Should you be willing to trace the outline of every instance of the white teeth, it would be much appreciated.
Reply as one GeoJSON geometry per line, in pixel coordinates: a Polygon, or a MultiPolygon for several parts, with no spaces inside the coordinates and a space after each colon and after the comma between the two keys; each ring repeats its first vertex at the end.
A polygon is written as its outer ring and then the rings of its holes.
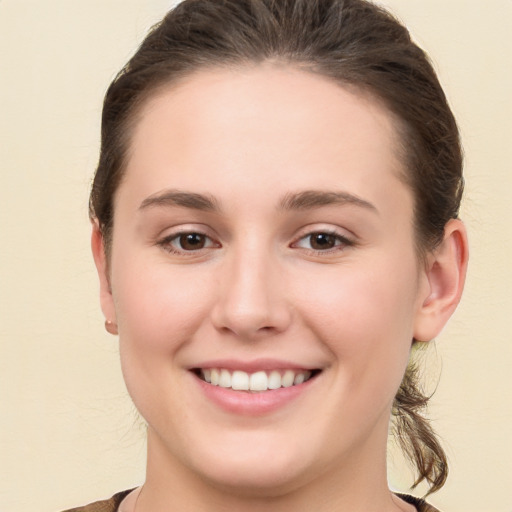
{"type": "Polygon", "coordinates": [[[249,390],[249,376],[246,372],[240,371],[234,371],[231,380],[231,386],[233,390],[249,390]]]}
{"type": "Polygon", "coordinates": [[[267,375],[264,371],[261,371],[251,374],[250,379],[250,391],[266,391],[268,388],[268,379],[267,375]]]}
{"type": "Polygon", "coordinates": [[[220,370],[220,377],[218,385],[225,388],[230,388],[231,386],[231,375],[229,371],[225,369],[220,370]]]}
{"type": "Polygon", "coordinates": [[[291,370],[287,370],[282,377],[281,382],[283,387],[291,387],[294,383],[295,374],[296,373],[291,370]]]}
{"type": "Polygon", "coordinates": [[[277,389],[281,387],[281,377],[280,373],[276,371],[272,371],[270,374],[268,381],[268,388],[271,389],[277,389]]]}
{"type": "Polygon", "coordinates": [[[212,369],[211,372],[211,384],[216,385],[218,385],[219,384],[220,374],[219,370],[215,369],[212,369]]]}
{"type": "Polygon", "coordinates": [[[303,383],[304,381],[304,374],[300,373],[296,375],[294,379],[294,385],[298,385],[303,383]]]}
{"type": "Polygon", "coordinates": [[[311,377],[311,373],[310,371],[306,371],[306,372],[296,374],[294,380],[294,385],[298,385],[301,384],[306,381],[311,377]]]}
{"type": "Polygon", "coordinates": [[[260,371],[250,374],[246,372],[238,370],[231,372],[226,369],[221,369],[214,368],[201,370],[201,374],[204,380],[213,385],[240,391],[261,391],[274,390],[283,387],[289,387],[302,384],[311,377],[311,371],[301,371],[287,370],[283,373],[276,370],[270,372],[260,371]]]}

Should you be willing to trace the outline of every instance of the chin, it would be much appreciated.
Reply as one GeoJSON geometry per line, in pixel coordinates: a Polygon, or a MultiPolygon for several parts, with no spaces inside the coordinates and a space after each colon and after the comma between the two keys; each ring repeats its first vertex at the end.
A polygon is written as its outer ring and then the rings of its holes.
{"type": "Polygon", "coordinates": [[[281,442],[279,447],[264,444],[253,441],[249,445],[245,442],[245,447],[236,449],[232,446],[222,452],[218,449],[208,457],[203,455],[195,469],[214,486],[235,495],[248,497],[277,496],[285,494],[304,483],[305,475],[311,474],[310,467],[308,471],[307,459],[298,447],[284,446],[281,442]],[[246,448],[252,445],[253,450],[246,448]]]}
{"type": "Polygon", "coordinates": [[[303,479],[303,472],[289,466],[279,468],[270,466],[263,461],[259,461],[260,468],[249,467],[247,464],[241,467],[237,465],[223,468],[218,466],[214,472],[209,471],[206,477],[213,486],[232,495],[246,498],[255,497],[275,497],[284,495],[301,486],[303,479]]]}

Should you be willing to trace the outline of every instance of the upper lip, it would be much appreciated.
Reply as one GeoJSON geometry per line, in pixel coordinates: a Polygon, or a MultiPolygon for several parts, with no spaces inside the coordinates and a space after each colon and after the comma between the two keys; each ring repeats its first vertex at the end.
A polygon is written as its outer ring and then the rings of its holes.
{"type": "Polygon", "coordinates": [[[319,370],[318,366],[312,366],[308,364],[302,364],[285,360],[266,358],[262,358],[249,361],[230,359],[219,359],[203,361],[188,368],[191,370],[196,369],[211,369],[213,368],[231,370],[231,371],[240,370],[249,373],[254,373],[260,371],[283,370],[294,370],[298,371],[303,370],[319,370]]]}

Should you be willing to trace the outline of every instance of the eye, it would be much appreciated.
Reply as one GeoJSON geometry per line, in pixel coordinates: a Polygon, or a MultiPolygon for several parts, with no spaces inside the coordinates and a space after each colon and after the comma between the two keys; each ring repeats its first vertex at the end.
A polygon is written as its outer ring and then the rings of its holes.
{"type": "Polygon", "coordinates": [[[347,238],[337,233],[321,231],[310,233],[300,239],[292,246],[312,250],[316,252],[325,252],[335,250],[338,248],[342,249],[342,248],[353,245],[353,242],[347,238]]]}
{"type": "Polygon", "coordinates": [[[218,244],[215,244],[212,239],[203,233],[193,232],[181,232],[183,233],[173,234],[163,239],[159,244],[161,246],[166,250],[172,253],[181,253],[192,252],[214,247],[218,247],[218,244]]]}

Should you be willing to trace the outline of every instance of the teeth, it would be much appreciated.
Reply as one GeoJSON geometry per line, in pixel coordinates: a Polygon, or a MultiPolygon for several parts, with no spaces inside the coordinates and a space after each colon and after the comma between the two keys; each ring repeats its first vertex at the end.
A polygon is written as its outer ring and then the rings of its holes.
{"type": "Polygon", "coordinates": [[[232,389],[237,390],[249,390],[249,376],[247,373],[240,371],[234,371],[231,380],[231,385],[232,389]]]}
{"type": "Polygon", "coordinates": [[[252,391],[266,391],[268,388],[268,379],[267,375],[264,371],[260,371],[250,375],[250,382],[249,389],[252,391]]]}
{"type": "Polygon", "coordinates": [[[272,371],[270,374],[268,381],[268,388],[271,389],[277,389],[281,387],[281,381],[282,381],[280,373],[276,371],[272,371]]]}
{"type": "Polygon", "coordinates": [[[264,391],[278,389],[282,387],[288,387],[301,384],[308,380],[311,376],[311,371],[299,371],[287,370],[282,373],[275,370],[268,373],[264,371],[259,371],[251,374],[238,370],[231,372],[226,369],[201,369],[201,377],[207,382],[220,387],[243,391],[264,391]]]}
{"type": "Polygon", "coordinates": [[[295,374],[296,373],[291,370],[287,370],[282,377],[282,378],[281,382],[283,387],[291,387],[294,383],[295,374]]]}
{"type": "Polygon", "coordinates": [[[305,378],[304,374],[300,374],[300,373],[296,375],[293,382],[294,382],[294,385],[298,385],[303,383],[305,379],[305,378]]]}
{"type": "Polygon", "coordinates": [[[231,386],[231,375],[229,371],[224,369],[223,368],[220,372],[220,377],[218,385],[221,387],[226,388],[230,388],[231,386]]]}
{"type": "Polygon", "coordinates": [[[219,384],[220,374],[219,370],[215,369],[212,369],[211,372],[211,384],[213,385],[217,385],[219,384]]]}

